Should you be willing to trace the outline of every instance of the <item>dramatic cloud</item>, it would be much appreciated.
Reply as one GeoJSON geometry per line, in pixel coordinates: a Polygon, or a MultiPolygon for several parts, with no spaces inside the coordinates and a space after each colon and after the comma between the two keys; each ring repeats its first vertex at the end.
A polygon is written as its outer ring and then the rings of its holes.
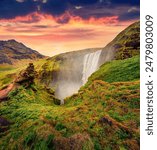
{"type": "Polygon", "coordinates": [[[139,0],[74,0],[0,0],[0,40],[15,39],[24,43],[33,48],[46,55],[52,55],[67,51],[71,51],[85,48],[94,47],[103,47],[115,37],[119,32],[132,23],[139,19],[139,15],[140,11],[139,6],[139,0]]]}
{"type": "Polygon", "coordinates": [[[137,12],[139,8],[139,0],[128,0],[130,1],[124,0],[1,0],[0,3],[0,18],[14,18],[17,16],[23,16],[37,11],[41,13],[49,14],[53,16],[58,16],[62,15],[67,12],[71,13],[73,15],[81,17],[85,19],[87,19],[91,17],[92,16],[99,17],[97,18],[103,17],[119,15],[119,18],[126,19],[124,20],[135,18],[139,18],[139,11],[137,12]],[[117,11],[122,5],[124,11],[118,12],[118,14],[117,15],[117,11]],[[131,11],[127,12],[125,8],[128,8],[128,6],[131,11]]]}

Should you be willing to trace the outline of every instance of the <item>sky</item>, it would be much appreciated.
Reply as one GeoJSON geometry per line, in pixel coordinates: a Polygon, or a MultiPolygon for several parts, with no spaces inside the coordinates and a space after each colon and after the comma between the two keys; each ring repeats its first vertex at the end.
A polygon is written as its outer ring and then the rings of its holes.
{"type": "Polygon", "coordinates": [[[27,46],[45,55],[50,56],[69,51],[79,50],[87,48],[101,47],[105,47],[117,34],[135,21],[139,20],[140,12],[139,0],[0,0],[0,40],[5,40],[14,39],[25,44],[27,46]]]}

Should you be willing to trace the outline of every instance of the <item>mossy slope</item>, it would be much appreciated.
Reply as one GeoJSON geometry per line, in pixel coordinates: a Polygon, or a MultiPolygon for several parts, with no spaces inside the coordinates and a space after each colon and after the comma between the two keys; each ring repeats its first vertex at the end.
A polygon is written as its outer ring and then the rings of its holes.
{"type": "Polygon", "coordinates": [[[111,149],[116,150],[114,149],[139,150],[139,96],[139,57],[138,56],[122,61],[114,61],[103,65],[96,73],[92,75],[87,84],[76,94],[66,99],[65,105],[60,106],[53,104],[54,97],[52,93],[37,83],[27,88],[21,87],[10,94],[10,101],[0,103],[0,116],[7,119],[11,124],[8,126],[0,126],[0,145],[1,149],[63,149],[67,150],[73,148],[80,150],[81,149],[90,150],[94,149],[99,150],[103,149],[107,150],[111,149]],[[134,70],[134,74],[130,72],[134,70]],[[121,76],[117,74],[123,74],[121,76]],[[124,75],[128,74],[128,76],[124,75]]]}
{"type": "Polygon", "coordinates": [[[104,60],[106,54],[110,53],[110,55],[113,55],[113,59],[120,60],[121,60],[133,57],[134,56],[139,55],[140,51],[140,23],[139,21],[132,24],[125,29],[121,32],[108,44],[102,49],[102,52],[100,60],[100,64],[103,64],[104,60]]]}
{"type": "MultiPolygon", "coordinates": [[[[65,105],[59,106],[57,100],[54,96],[53,90],[46,87],[54,77],[61,67],[66,68],[65,60],[67,61],[72,57],[72,53],[68,54],[69,56],[63,54],[50,58],[41,60],[35,63],[35,69],[38,73],[38,78],[36,78],[35,83],[31,85],[27,88],[22,86],[10,93],[8,101],[0,103],[0,149],[4,150],[9,149],[45,150],[56,149],[71,150],[69,149],[82,150],[139,150],[139,131],[140,121],[139,117],[140,105],[139,90],[140,86],[139,79],[140,75],[139,71],[139,47],[138,43],[139,39],[139,23],[135,23],[122,32],[109,44],[104,49],[116,48],[116,52],[115,59],[121,59],[108,62],[101,66],[99,70],[90,77],[86,85],[81,88],[78,93],[71,96],[65,99],[65,105]],[[45,85],[41,85],[41,81],[46,84],[45,85]],[[131,42],[133,41],[137,41],[137,43],[131,42]],[[7,125],[4,120],[7,120],[7,125]],[[138,56],[132,57],[137,54],[138,56]]],[[[8,84],[14,79],[15,74],[25,67],[16,68],[4,66],[0,68],[0,86],[8,84]],[[9,77],[8,78],[8,74],[13,76],[9,77]]]]}
{"type": "Polygon", "coordinates": [[[140,77],[139,71],[140,69],[140,60],[139,55],[128,59],[122,60],[116,60],[106,63],[100,67],[101,68],[90,76],[88,81],[87,84],[89,84],[93,81],[96,80],[100,80],[105,81],[110,83],[113,82],[122,82],[127,81],[138,80],[140,77]]]}

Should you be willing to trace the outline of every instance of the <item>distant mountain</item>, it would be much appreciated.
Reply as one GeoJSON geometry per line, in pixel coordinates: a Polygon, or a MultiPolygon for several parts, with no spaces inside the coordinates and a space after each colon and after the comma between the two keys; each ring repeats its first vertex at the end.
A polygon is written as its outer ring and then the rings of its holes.
{"type": "Polygon", "coordinates": [[[16,63],[17,61],[24,60],[34,60],[43,58],[46,56],[44,56],[38,52],[29,48],[22,43],[18,42],[15,40],[9,40],[7,41],[0,41],[0,64],[11,64],[11,65],[16,63]]]}

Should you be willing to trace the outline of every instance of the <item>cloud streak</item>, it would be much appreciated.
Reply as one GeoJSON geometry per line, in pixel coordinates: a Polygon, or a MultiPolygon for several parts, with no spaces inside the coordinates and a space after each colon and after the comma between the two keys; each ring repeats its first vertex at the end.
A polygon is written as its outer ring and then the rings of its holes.
{"type": "Polygon", "coordinates": [[[91,17],[87,20],[82,18],[78,16],[73,16],[68,13],[66,13],[58,17],[50,15],[40,13],[36,12],[25,16],[26,17],[17,17],[13,19],[0,19],[0,39],[15,39],[20,41],[35,49],[39,50],[43,54],[52,56],[52,55],[67,51],[71,51],[85,48],[94,47],[100,47],[100,46],[104,47],[110,40],[114,38],[114,36],[127,26],[133,22],[131,21],[127,21],[119,22],[118,16],[104,17],[99,18],[91,17]],[[57,20],[64,20],[66,15],[69,19],[67,23],[61,23],[57,20]]]}
{"type": "Polygon", "coordinates": [[[67,51],[71,51],[85,48],[94,47],[103,47],[109,42],[122,30],[127,26],[133,22],[139,19],[139,0],[130,1],[122,0],[0,0],[0,40],[15,39],[20,41],[46,55],[52,55],[67,51]]]}

